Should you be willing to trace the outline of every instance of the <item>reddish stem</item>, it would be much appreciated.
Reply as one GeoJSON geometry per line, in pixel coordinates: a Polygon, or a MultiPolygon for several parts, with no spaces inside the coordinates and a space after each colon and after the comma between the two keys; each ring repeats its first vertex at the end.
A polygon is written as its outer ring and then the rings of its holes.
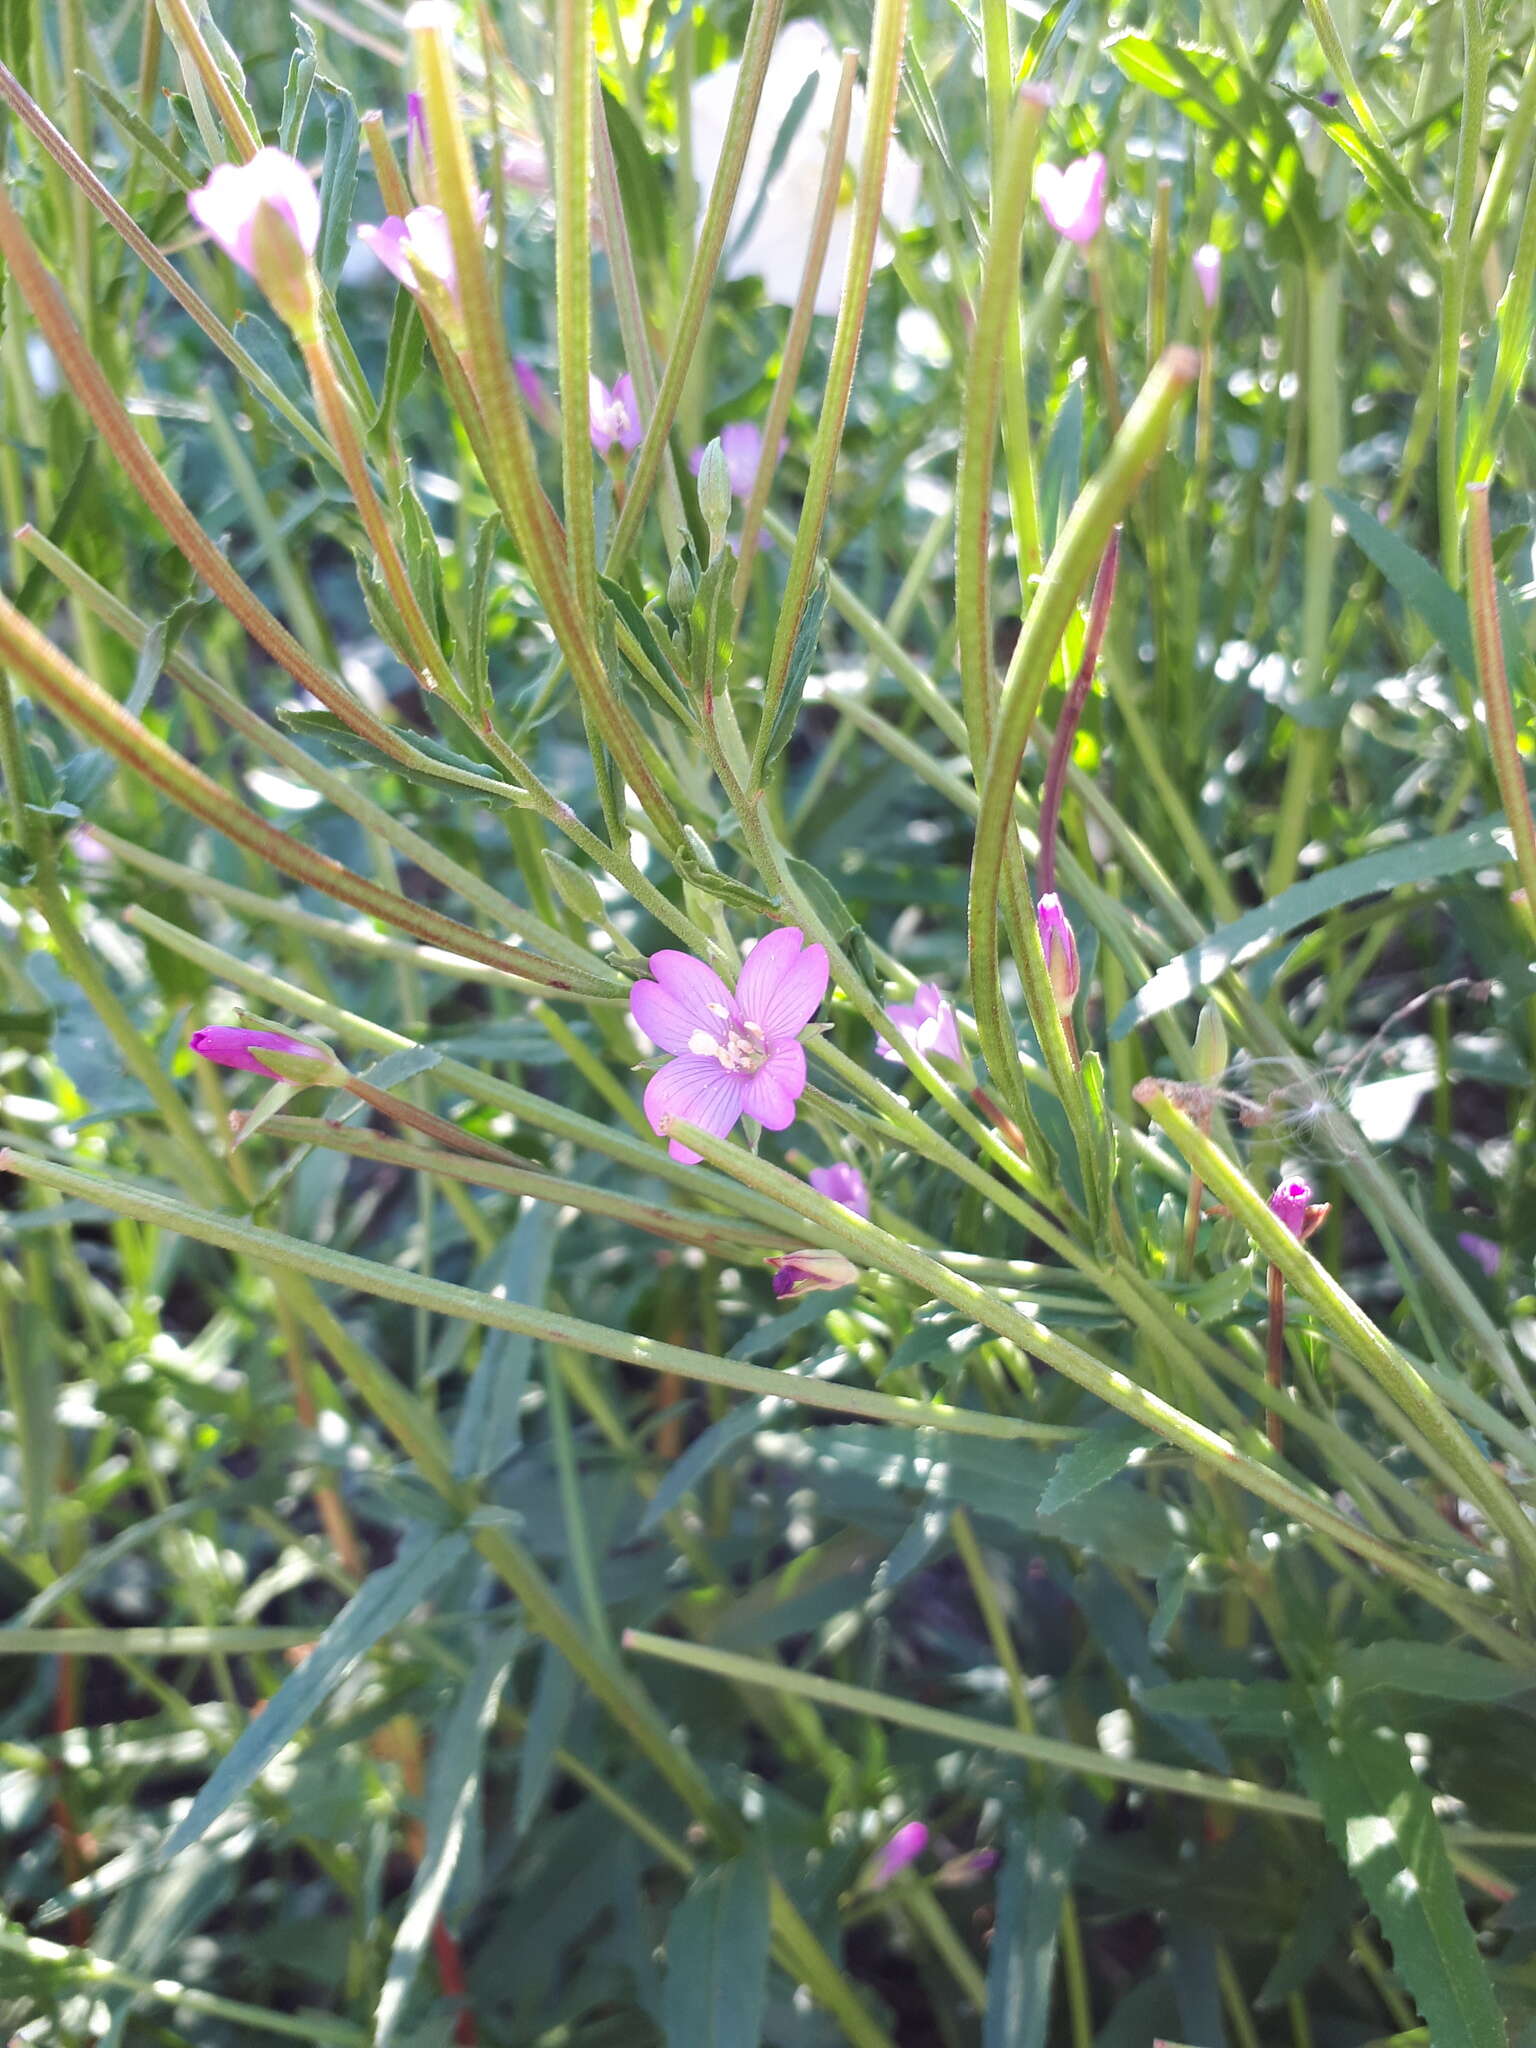
{"type": "Polygon", "coordinates": [[[1119,529],[1115,529],[1103,554],[1095,582],[1081,661],[1062,706],[1053,737],[1041,799],[1038,828],[1040,888],[1043,894],[1055,889],[1056,839],[1066,774],[1077,729],[1096,670],[1113,598],[1119,550],[1119,529]]]}

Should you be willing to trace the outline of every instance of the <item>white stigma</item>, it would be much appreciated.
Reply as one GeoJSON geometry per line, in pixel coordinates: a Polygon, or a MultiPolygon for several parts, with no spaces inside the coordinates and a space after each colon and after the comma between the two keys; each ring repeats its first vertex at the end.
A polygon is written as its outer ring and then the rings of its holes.
{"type": "Polygon", "coordinates": [[[692,1054],[714,1058],[726,1072],[749,1074],[757,1072],[765,1063],[768,1053],[762,1028],[749,1022],[728,1021],[724,1033],[718,1039],[700,1027],[689,1035],[688,1048],[692,1054]]]}

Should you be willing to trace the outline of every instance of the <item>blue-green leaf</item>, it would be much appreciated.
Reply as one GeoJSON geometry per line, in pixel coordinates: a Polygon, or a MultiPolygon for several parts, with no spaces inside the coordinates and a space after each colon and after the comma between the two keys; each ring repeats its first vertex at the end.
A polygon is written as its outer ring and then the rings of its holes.
{"type": "Polygon", "coordinates": [[[1392,1948],[1395,1968],[1427,2024],[1430,2041],[1462,2048],[1506,2048],[1506,2031],[1473,1936],[1429,1791],[1416,1774],[1404,1738],[1389,1730],[1356,1725],[1347,1718],[1328,1728],[1315,1721],[1299,1722],[1293,1739],[1304,1784],[1322,1808],[1327,1833],[1375,1914],[1392,1948]]]}
{"type": "Polygon", "coordinates": [[[1480,867],[1500,864],[1511,859],[1507,827],[1498,813],[1451,834],[1405,840],[1385,850],[1347,862],[1297,884],[1212,933],[1158,970],[1119,1012],[1110,1027],[1110,1038],[1121,1039],[1136,1027],[1219,980],[1228,970],[1248,963],[1291,932],[1361,898],[1406,885],[1436,881],[1480,867]]]}
{"type": "Polygon", "coordinates": [[[1080,1821],[1047,1807],[1007,1830],[1004,1862],[998,1884],[996,1919],[987,1972],[987,1997],[982,2039],[984,2048],[1043,2048],[1047,2039],[1057,1935],[1063,1898],[1085,1833],[1080,1821]]]}
{"type": "Polygon", "coordinates": [[[298,1734],[329,1695],[373,1645],[399,1624],[466,1552],[467,1537],[455,1529],[429,1538],[412,1537],[391,1564],[372,1575],[322,1635],[309,1657],[287,1679],[257,1719],[252,1720],[196,1796],[191,1807],[165,1844],[163,1855],[170,1858],[198,1839],[221,1813],[247,1790],[271,1761],[298,1734]]]}
{"type": "Polygon", "coordinates": [[[770,1940],[770,1882],[766,1861],[753,1850],[697,1876],[672,1916],[667,1937],[667,1970],[663,1998],[663,2022],[667,2048],[761,2048],[770,1940]]]}

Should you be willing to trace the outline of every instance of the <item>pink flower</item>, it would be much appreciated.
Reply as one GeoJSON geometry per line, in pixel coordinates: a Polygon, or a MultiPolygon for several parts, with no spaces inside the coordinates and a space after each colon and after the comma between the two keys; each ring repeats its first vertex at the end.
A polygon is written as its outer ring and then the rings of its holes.
{"type": "Polygon", "coordinates": [[[1219,298],[1222,267],[1221,251],[1215,245],[1206,244],[1196,251],[1192,261],[1192,269],[1207,312],[1214,312],[1219,298]]]}
{"type": "Polygon", "coordinates": [[[1271,1211],[1298,1240],[1302,1238],[1309,1208],[1312,1202],[1312,1191],[1307,1183],[1298,1179],[1282,1183],[1272,1195],[1269,1205],[1271,1211]]]}
{"type": "Polygon", "coordinates": [[[1059,1014],[1064,1016],[1070,1013],[1080,988],[1081,972],[1075,937],[1057,894],[1050,891],[1040,897],[1037,907],[1037,920],[1040,938],[1059,1014]]]}
{"type": "Polygon", "coordinates": [[[1108,168],[1104,155],[1095,151],[1062,167],[1042,162],[1034,172],[1034,193],[1051,226],[1066,239],[1081,246],[1091,242],[1104,221],[1108,168]]]}
{"type": "MultiPolygon", "coordinates": [[[[751,950],[733,995],[713,968],[685,953],[665,949],[650,956],[652,980],[637,982],[630,992],[631,1013],[642,1031],[673,1058],[653,1075],[645,1090],[644,1109],[654,1131],[666,1137],[672,1118],[682,1118],[718,1138],[725,1138],[744,1114],[772,1131],[789,1127],[806,1084],[806,1061],[800,1035],[824,999],[829,973],[827,955],[820,944],[806,944],[802,930],[790,926],[770,933],[751,950]]],[[[700,1155],[674,1138],[668,1148],[673,1159],[696,1164],[700,1155]]]]}
{"type": "MultiPolygon", "coordinates": [[[[887,1005],[886,1015],[900,1036],[911,1048],[927,1057],[934,1054],[964,1064],[965,1057],[953,1008],[936,984],[922,983],[916,987],[912,1002],[887,1005]]],[[[885,1060],[900,1063],[902,1057],[893,1045],[882,1039],[877,1042],[876,1050],[885,1060]]]]}
{"type": "Polygon", "coordinates": [[[1458,1233],[1457,1242],[1461,1249],[1479,1266],[1486,1277],[1492,1279],[1497,1276],[1503,1255],[1500,1246],[1485,1236],[1471,1232],[1458,1233]]]}
{"type": "Polygon", "coordinates": [[[320,229],[320,202],[309,173],[296,159],[273,147],[263,147],[246,164],[219,164],[204,185],[188,194],[188,210],[224,252],[250,275],[257,276],[256,234],[258,219],[265,209],[270,224],[304,259],[313,254],[320,229]]]}
{"type": "MultiPolygon", "coordinates": [[[[435,281],[456,305],[457,301],[457,271],[449,224],[443,211],[435,205],[416,206],[405,217],[388,216],[382,224],[363,224],[357,230],[358,238],[402,285],[420,297],[424,279],[435,281]]],[[[476,194],[476,213],[482,227],[490,205],[489,193],[476,194]]]]}
{"type": "Polygon", "coordinates": [[[873,1889],[883,1887],[918,1858],[928,1848],[929,1828],[921,1821],[913,1821],[899,1828],[877,1852],[869,1871],[868,1882],[873,1889]]]}
{"type": "Polygon", "coordinates": [[[772,1291],[777,1299],[797,1300],[809,1292],[836,1290],[852,1285],[859,1279],[859,1269],[842,1254],[828,1250],[799,1250],[780,1254],[767,1254],[766,1263],[773,1270],[772,1291]]]}
{"type": "Polygon", "coordinates": [[[617,379],[610,391],[596,375],[589,375],[590,430],[593,447],[605,459],[616,446],[627,455],[640,444],[643,433],[639,410],[630,376],[626,372],[617,379]]]}
{"type": "Polygon", "coordinates": [[[871,1205],[868,1187],[858,1168],[846,1162],[838,1162],[828,1167],[813,1169],[808,1176],[809,1183],[814,1190],[863,1219],[869,1219],[871,1205]]]}
{"type": "Polygon", "coordinates": [[[215,1026],[199,1028],[190,1035],[189,1046],[194,1053],[214,1064],[261,1074],[273,1079],[286,1078],[256,1056],[262,1049],[292,1058],[312,1060],[328,1067],[333,1063],[328,1052],[282,1033],[244,1028],[215,1026]]]}
{"type": "MultiPolygon", "coordinates": [[[[763,446],[762,429],[753,421],[737,421],[723,425],[718,436],[732,491],[736,498],[748,498],[755,480],[763,446]]],[[[691,472],[698,476],[705,450],[696,449],[690,458],[691,472]]],[[[787,437],[780,437],[778,453],[781,458],[788,446],[787,437]]]]}

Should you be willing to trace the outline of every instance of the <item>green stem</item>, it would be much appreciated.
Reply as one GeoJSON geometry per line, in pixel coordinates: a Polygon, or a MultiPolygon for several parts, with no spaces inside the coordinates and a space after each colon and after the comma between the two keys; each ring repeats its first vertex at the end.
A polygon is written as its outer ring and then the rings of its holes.
{"type": "Polygon", "coordinates": [[[1513,702],[1506,669],[1493,558],[1488,488],[1485,484],[1469,485],[1466,496],[1469,535],[1469,607],[1478,675],[1484,704],[1486,738],[1513,844],[1514,855],[1529,914],[1536,915],[1536,827],[1518,739],[1513,702]]]}
{"type": "Polygon", "coordinates": [[[1472,1444],[1410,1360],[1393,1345],[1278,1217],[1221,1148],[1154,1083],[1142,1096],[1150,1115],[1174,1141],[1182,1154],[1251,1234],[1260,1253],[1372,1375],[1417,1432],[1432,1446],[1463,1488],[1505,1537],[1528,1585],[1536,1571],[1536,1530],[1512,1494],[1472,1444]]]}
{"type": "Polygon", "coordinates": [[[908,0],[875,0],[863,148],[858,174],[843,290],[821,398],[807,484],[766,671],[749,783],[753,794],[762,786],[768,750],[801,621],[815,574],[815,565],[840,452],[880,227],[885,174],[900,82],[908,0]]]}
{"type": "MultiPolygon", "coordinates": [[[[818,1241],[860,1263],[907,1280],[928,1297],[946,1301],[1106,1403],[1161,1436],[1204,1468],[1224,1475],[1328,1541],[1367,1560],[1441,1608],[1510,1663],[1536,1664],[1536,1652],[1484,1612],[1481,1603],[1428,1567],[1362,1529],[1332,1506],[1139,1384],[996,1295],[962,1278],[928,1255],[828,1201],[779,1169],[678,1119],[671,1133],[751,1189],[773,1196],[817,1225],[818,1241]]],[[[1300,1248],[1256,1196],[1262,1216],[1287,1238],[1287,1254],[1300,1248]]],[[[1234,1178],[1223,1155],[1216,1155],[1223,1182],[1234,1178]]],[[[17,1171],[39,1173],[39,1162],[18,1162],[17,1171]]],[[[49,1164],[49,1185],[67,1170],[49,1164]]],[[[1536,1545],[1536,1530],[1528,1530],[1521,1549],[1536,1545]]],[[[1270,1251],[1267,1229],[1260,1249],[1270,1251]]]]}
{"type": "Polygon", "coordinates": [[[627,496],[612,537],[606,562],[607,574],[617,576],[634,543],[658,475],[679,402],[695,356],[748,149],[771,53],[783,13],[783,0],[754,0],[742,45],[736,88],[727,122],[714,182],[701,220],[677,322],[653,412],[630,474],[627,496]]]}
{"type": "Polygon", "coordinates": [[[591,34],[591,8],[577,0],[557,0],[554,9],[554,176],[556,281],[555,298],[560,402],[562,493],[568,565],[576,603],[589,620],[597,615],[596,549],[592,485],[593,457],[589,420],[588,381],[591,368],[591,188],[593,92],[595,79],[591,34]]]}
{"type": "MultiPolygon", "coordinates": [[[[1076,603],[1146,469],[1160,452],[1182,395],[1198,374],[1198,355],[1178,346],[1166,352],[1139,395],[1099,472],[1078,499],[1044,571],[1005,679],[982,784],[971,873],[968,919],[973,1000],[984,1057],[1015,1114],[1027,1098],[1015,1035],[1000,985],[999,917],[1005,872],[1011,869],[1013,800],[1025,749],[1045,684],[1076,603]]],[[[1055,1088],[1070,1121],[1087,1187],[1095,1186],[1093,1134],[1083,1084],[1062,1029],[1026,884],[1019,877],[1022,955],[1017,961],[1033,1023],[1055,1088]]]]}
{"type": "Polygon", "coordinates": [[[1464,67],[1461,117],[1451,211],[1443,260],[1437,379],[1438,390],[1437,427],[1438,498],[1442,570],[1448,582],[1459,588],[1461,579],[1458,427],[1463,333],[1489,68],[1489,40],[1485,32],[1481,0],[1462,0],[1464,67]]]}

